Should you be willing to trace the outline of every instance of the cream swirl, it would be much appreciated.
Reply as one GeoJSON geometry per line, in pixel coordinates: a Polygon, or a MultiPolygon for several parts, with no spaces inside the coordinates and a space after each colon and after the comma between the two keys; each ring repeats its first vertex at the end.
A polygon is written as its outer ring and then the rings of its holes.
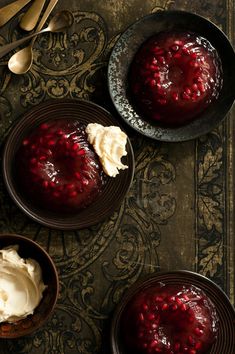
{"type": "Polygon", "coordinates": [[[115,126],[111,126],[105,127],[99,124],[95,123],[91,123],[87,125],[86,132],[88,136],[89,143],[93,145],[95,151],[99,157],[101,163],[103,167],[104,172],[111,177],[116,177],[120,170],[129,168],[121,162],[121,158],[128,154],[125,148],[127,140],[127,136],[119,127],[115,126]]]}
{"type": "Polygon", "coordinates": [[[24,259],[20,257],[18,253],[17,254],[19,246],[15,245],[0,250],[0,322],[14,322],[26,317],[34,312],[34,310],[41,301],[43,292],[46,287],[43,282],[42,277],[42,272],[39,263],[32,259],[24,259]]]}

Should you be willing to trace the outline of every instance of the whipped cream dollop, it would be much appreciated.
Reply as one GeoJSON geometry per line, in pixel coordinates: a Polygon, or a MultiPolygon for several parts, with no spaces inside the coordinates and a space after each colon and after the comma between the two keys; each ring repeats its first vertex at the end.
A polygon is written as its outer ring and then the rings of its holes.
{"type": "Polygon", "coordinates": [[[41,268],[37,261],[30,259],[24,259],[19,256],[18,251],[19,247],[15,245],[0,250],[0,322],[14,322],[24,318],[33,313],[35,308],[37,307],[41,300],[46,287],[43,282],[41,268]]]}
{"type": "Polygon", "coordinates": [[[108,176],[112,177],[116,177],[117,174],[119,174],[119,170],[124,170],[129,167],[121,162],[121,158],[127,154],[126,148],[127,136],[119,127],[115,126],[111,126],[105,127],[100,124],[95,123],[91,123],[86,126],[86,131],[88,138],[89,143],[93,145],[95,151],[99,157],[101,163],[104,171],[108,176]]]}

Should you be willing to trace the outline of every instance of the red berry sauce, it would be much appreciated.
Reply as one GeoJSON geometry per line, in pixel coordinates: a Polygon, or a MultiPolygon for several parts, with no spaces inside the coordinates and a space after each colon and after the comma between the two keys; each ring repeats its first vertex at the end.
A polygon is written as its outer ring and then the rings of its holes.
{"type": "Polygon", "coordinates": [[[145,354],[155,354],[159,353],[172,354],[192,354],[207,353],[217,336],[217,331],[218,321],[215,307],[203,291],[194,286],[179,286],[159,284],[144,291],[139,292],[128,304],[126,310],[122,315],[121,324],[122,337],[124,338],[124,343],[128,350],[128,353],[145,354]]]}
{"type": "Polygon", "coordinates": [[[194,119],[207,108],[209,104],[218,98],[222,85],[222,64],[217,52],[212,46],[208,40],[194,33],[176,32],[162,32],[148,40],[143,45],[137,53],[132,64],[130,74],[130,85],[131,95],[135,103],[144,116],[166,125],[175,126],[182,125],[194,119]]]}
{"type": "Polygon", "coordinates": [[[97,156],[88,142],[85,130],[85,126],[75,120],[54,120],[42,124],[34,130],[24,139],[20,148],[17,154],[17,170],[19,182],[24,191],[36,204],[52,211],[70,212],[79,210],[86,207],[91,204],[101,191],[104,181],[103,172],[97,156]]]}

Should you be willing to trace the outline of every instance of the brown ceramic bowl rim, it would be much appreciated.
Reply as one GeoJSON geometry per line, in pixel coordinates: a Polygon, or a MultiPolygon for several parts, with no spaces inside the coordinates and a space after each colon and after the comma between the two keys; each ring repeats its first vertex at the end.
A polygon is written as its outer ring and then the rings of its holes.
{"type": "MultiPolygon", "coordinates": [[[[8,339],[19,338],[21,337],[32,333],[45,324],[48,319],[52,314],[55,308],[58,299],[59,293],[59,278],[57,270],[55,265],[51,257],[45,250],[45,249],[36,242],[24,236],[17,234],[5,233],[1,233],[0,236],[0,242],[2,238],[10,241],[11,237],[12,239],[12,245],[19,240],[19,242],[23,241],[30,244],[46,257],[49,262],[55,278],[56,290],[57,291],[53,293],[54,295],[53,303],[48,312],[39,323],[34,325],[33,329],[29,328],[26,328],[19,334],[14,333],[12,336],[8,335],[5,336],[0,334],[0,339],[8,339]]],[[[40,264],[41,268],[43,267],[40,264]]],[[[19,246],[20,248],[20,243],[19,246]]]]}
{"type": "MultiPolygon", "coordinates": [[[[205,283],[211,288],[216,290],[221,296],[221,301],[226,303],[226,306],[228,306],[230,312],[234,318],[233,325],[235,324],[235,310],[231,303],[229,298],[225,292],[214,282],[210,279],[205,276],[195,272],[187,270],[173,270],[171,271],[163,271],[155,272],[151,274],[147,275],[133,283],[125,293],[123,297],[116,307],[112,316],[111,325],[110,335],[110,339],[112,354],[127,354],[122,351],[118,351],[118,345],[119,341],[117,337],[117,333],[119,328],[121,318],[123,311],[128,303],[142,288],[146,286],[147,288],[157,283],[163,282],[167,283],[168,279],[164,280],[160,279],[161,277],[168,276],[172,276],[171,280],[177,279],[177,275],[181,281],[182,279],[182,285],[184,285],[184,276],[192,277],[192,284],[199,288],[201,286],[197,284],[193,284],[193,278],[202,284],[201,288],[206,294],[210,299],[210,295],[207,294],[207,290],[203,289],[203,283],[205,283]]],[[[206,354],[218,354],[210,351],[211,352],[206,354]]],[[[228,354],[233,354],[231,353],[225,353],[228,354]]],[[[176,283],[179,284],[179,282],[176,283]]]]}
{"type": "MultiPolygon", "coordinates": [[[[181,142],[195,139],[208,133],[223,121],[229,112],[235,100],[235,94],[234,85],[231,80],[231,75],[235,77],[234,71],[231,69],[226,78],[228,89],[224,84],[217,100],[213,102],[203,111],[199,117],[184,125],[175,127],[162,126],[153,121],[144,119],[142,114],[130,101],[126,83],[123,81],[127,80],[129,67],[139,47],[149,38],[159,32],[152,30],[150,35],[143,34],[143,26],[154,20],[157,22],[161,20],[166,22],[165,18],[175,16],[192,22],[197,20],[198,32],[190,28],[189,31],[195,32],[211,41],[207,36],[200,31],[201,24],[207,26],[207,31],[213,31],[214,35],[214,42],[223,40],[223,49],[220,48],[213,44],[217,51],[222,50],[220,57],[224,69],[224,58],[230,57],[234,69],[235,51],[228,37],[219,26],[207,18],[192,12],[191,11],[177,10],[169,10],[159,11],[145,15],[132,23],[127,27],[118,39],[113,48],[108,63],[108,88],[111,99],[117,111],[122,119],[133,129],[140,134],[155,140],[167,142],[181,142]],[[124,71],[119,74],[119,67],[121,66],[122,56],[126,64],[126,69],[121,69],[124,71]],[[229,99],[224,99],[224,92],[229,95],[229,99]],[[214,105],[216,112],[211,112],[214,105]],[[137,38],[134,37],[133,33],[137,33],[137,38]],[[115,71],[116,66],[117,61],[119,66],[115,71]],[[222,107],[220,113],[217,107],[222,107]],[[132,40],[132,45],[129,44],[132,40]]],[[[166,28],[160,31],[167,31],[171,29],[166,28]]]]}
{"type": "MultiPolygon", "coordinates": [[[[52,119],[61,119],[61,111],[66,115],[65,107],[70,110],[72,117],[71,119],[75,119],[74,115],[79,109],[88,112],[99,111],[99,115],[94,116],[94,122],[104,121],[106,125],[119,125],[124,132],[124,130],[118,121],[113,116],[110,112],[99,105],[91,101],[78,99],[49,99],[25,112],[21,117],[12,127],[7,137],[4,148],[2,165],[3,169],[3,177],[7,190],[15,204],[29,217],[33,220],[47,227],[62,230],[73,230],[93,226],[108,217],[118,208],[128,192],[133,181],[135,165],[133,149],[129,138],[127,138],[127,143],[126,148],[128,152],[126,157],[129,168],[121,172],[118,176],[114,178],[108,176],[102,192],[92,204],[74,214],[68,215],[50,212],[36,206],[30,201],[23,197],[15,184],[15,179],[11,168],[12,160],[17,152],[13,141],[17,141],[32,128],[34,122],[35,126],[42,122],[52,119]],[[53,115],[53,118],[48,115],[46,116],[47,111],[53,115]],[[111,197],[114,193],[116,198],[111,197]],[[55,117],[56,112],[59,118],[55,117]],[[119,189],[119,193],[117,195],[117,189],[119,189]]],[[[88,121],[83,115],[80,119],[83,124],[85,120],[88,125],[88,121]]]]}

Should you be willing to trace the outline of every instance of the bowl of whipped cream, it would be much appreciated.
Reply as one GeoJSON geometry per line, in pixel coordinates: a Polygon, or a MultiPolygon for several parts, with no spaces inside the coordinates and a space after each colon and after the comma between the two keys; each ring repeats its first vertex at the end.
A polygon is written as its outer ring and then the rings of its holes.
{"type": "Polygon", "coordinates": [[[0,338],[15,338],[30,334],[38,328],[42,326],[51,314],[55,306],[58,297],[59,281],[56,268],[50,256],[40,245],[28,238],[20,235],[10,234],[2,234],[0,237],[0,338]]]}

